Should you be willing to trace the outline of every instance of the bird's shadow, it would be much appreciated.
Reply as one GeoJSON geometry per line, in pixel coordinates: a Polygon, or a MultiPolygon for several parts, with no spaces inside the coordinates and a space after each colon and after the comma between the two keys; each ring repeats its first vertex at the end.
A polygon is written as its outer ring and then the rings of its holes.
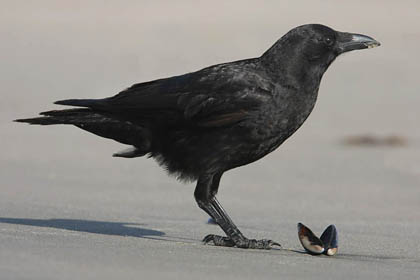
{"type": "Polygon", "coordinates": [[[131,223],[114,222],[73,219],[39,219],[17,218],[0,217],[0,223],[4,223],[22,225],[40,227],[44,227],[68,230],[72,231],[92,233],[119,236],[123,236],[145,238],[151,238],[165,235],[165,232],[141,227],[143,224],[131,223]]]}

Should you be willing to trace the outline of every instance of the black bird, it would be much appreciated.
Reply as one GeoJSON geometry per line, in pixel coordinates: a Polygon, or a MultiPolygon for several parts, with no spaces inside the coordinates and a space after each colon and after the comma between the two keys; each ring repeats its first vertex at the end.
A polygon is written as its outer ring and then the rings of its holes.
{"type": "Polygon", "coordinates": [[[379,46],[379,42],[365,35],[340,32],[319,24],[310,24],[297,27],[288,32],[260,57],[215,65],[187,74],[135,84],[114,96],[102,99],[72,99],[58,101],[54,104],[77,106],[81,108],[43,112],[41,117],[15,120],[39,125],[70,124],[100,136],[134,146],[130,149],[113,155],[117,157],[133,158],[148,155],[154,158],[172,174],[183,180],[197,181],[194,195],[199,207],[209,214],[228,236],[206,235],[204,242],[212,242],[216,245],[246,248],[269,249],[279,244],[270,240],[247,239],[235,225],[216,198],[221,177],[228,170],[256,161],[276,149],[301,126],[313,109],[323,74],[338,55],[348,51],[379,46]]]}

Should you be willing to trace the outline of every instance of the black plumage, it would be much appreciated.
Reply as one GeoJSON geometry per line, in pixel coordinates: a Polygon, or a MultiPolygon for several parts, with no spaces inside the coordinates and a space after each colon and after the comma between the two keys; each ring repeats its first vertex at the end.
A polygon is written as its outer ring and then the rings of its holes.
{"type": "Polygon", "coordinates": [[[260,57],[216,65],[188,74],[136,84],[112,97],[101,99],[73,99],[57,101],[56,104],[84,107],[80,109],[72,109],[43,112],[41,117],[16,121],[42,125],[57,124],[71,124],[100,136],[112,139],[122,143],[132,145],[134,149],[113,155],[123,157],[136,157],[148,155],[154,158],[170,172],[182,179],[198,181],[195,194],[198,205],[212,217],[226,233],[227,237],[210,235],[205,238],[206,242],[212,241],[217,245],[267,249],[276,244],[269,240],[255,240],[245,238],[232,222],[215,197],[222,174],[226,171],[258,160],[278,147],[299,128],[310,114],[316,101],[321,78],[328,67],[339,54],[351,50],[377,46],[378,42],[367,36],[335,31],[323,25],[313,24],[293,28],[260,57]]]}

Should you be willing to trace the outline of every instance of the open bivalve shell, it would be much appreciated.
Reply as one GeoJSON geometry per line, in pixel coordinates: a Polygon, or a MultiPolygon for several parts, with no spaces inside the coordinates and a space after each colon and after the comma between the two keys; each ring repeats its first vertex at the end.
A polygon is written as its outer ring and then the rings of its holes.
{"type": "Polygon", "coordinates": [[[326,228],[322,234],[320,238],[319,238],[307,227],[301,223],[298,223],[297,228],[298,226],[298,236],[301,243],[305,250],[309,253],[315,255],[326,254],[324,255],[332,256],[336,254],[338,250],[338,234],[335,226],[331,225],[326,228]]]}

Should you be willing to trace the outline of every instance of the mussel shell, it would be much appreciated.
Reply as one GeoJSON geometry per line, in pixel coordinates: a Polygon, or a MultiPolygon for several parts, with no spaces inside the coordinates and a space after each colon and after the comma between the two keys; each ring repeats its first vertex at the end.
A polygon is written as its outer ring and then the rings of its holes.
{"type": "Polygon", "coordinates": [[[325,229],[320,238],[320,239],[323,243],[325,247],[325,252],[323,253],[329,256],[332,256],[336,254],[338,250],[338,233],[336,228],[334,225],[330,225],[325,229]]]}
{"type": "Polygon", "coordinates": [[[325,249],[323,242],[307,227],[301,223],[298,223],[297,228],[298,226],[298,236],[301,243],[305,250],[309,253],[317,255],[324,253],[325,249]]]}

